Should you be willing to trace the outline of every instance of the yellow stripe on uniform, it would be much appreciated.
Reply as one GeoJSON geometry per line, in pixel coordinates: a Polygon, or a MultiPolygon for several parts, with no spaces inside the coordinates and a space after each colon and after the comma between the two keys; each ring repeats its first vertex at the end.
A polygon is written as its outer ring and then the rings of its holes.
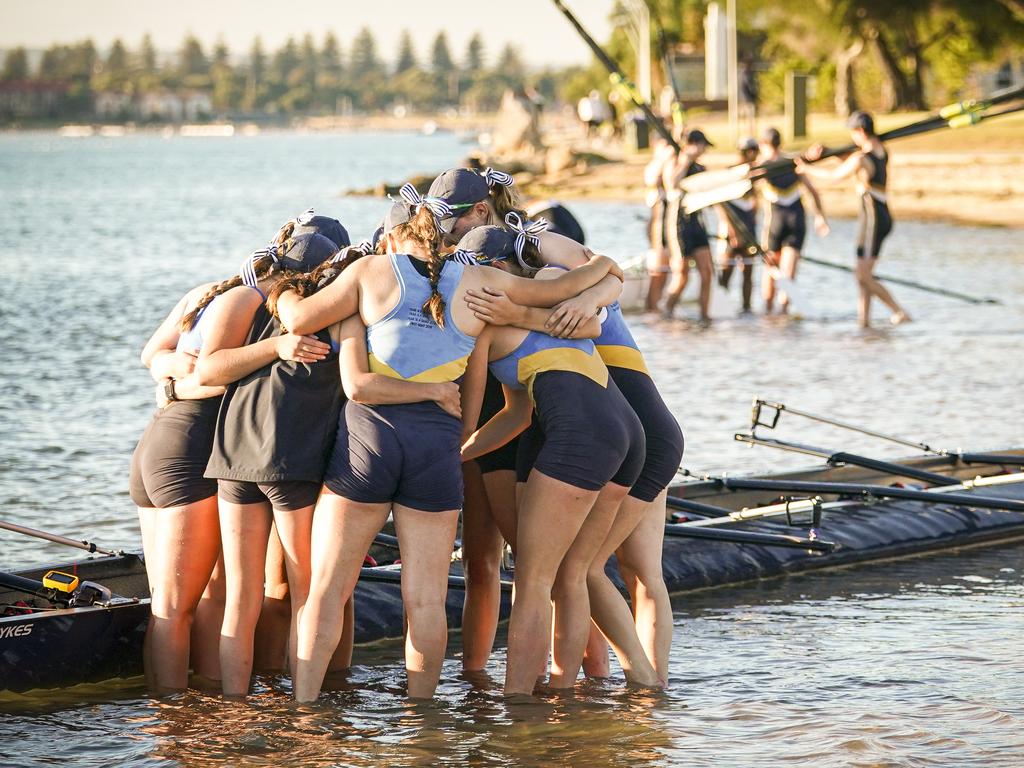
{"type": "Polygon", "coordinates": [[[371,372],[406,381],[424,383],[440,383],[454,381],[463,375],[468,365],[468,355],[409,376],[405,376],[398,372],[386,363],[380,360],[371,352],[368,357],[371,372]]]}
{"type": "Polygon", "coordinates": [[[600,355],[569,347],[562,347],[541,350],[520,359],[517,366],[517,379],[526,386],[532,399],[533,384],[536,376],[541,372],[561,370],[579,374],[589,378],[603,387],[607,387],[609,375],[607,368],[600,355]]]}
{"type": "Polygon", "coordinates": [[[650,375],[641,352],[633,347],[622,345],[598,345],[597,350],[603,361],[608,366],[633,370],[649,376],[650,375]]]}

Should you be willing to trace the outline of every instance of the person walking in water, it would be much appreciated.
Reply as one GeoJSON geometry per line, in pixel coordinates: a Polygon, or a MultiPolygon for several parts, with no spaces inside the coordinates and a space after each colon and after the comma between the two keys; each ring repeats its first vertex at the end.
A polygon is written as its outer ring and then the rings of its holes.
{"type": "MultiPolygon", "coordinates": [[[[852,177],[856,178],[856,193],[859,199],[859,229],[856,251],[857,260],[855,273],[859,289],[858,315],[860,326],[864,328],[870,327],[870,304],[873,296],[878,298],[893,312],[889,320],[894,326],[909,321],[910,317],[874,275],[882,243],[892,230],[893,222],[887,201],[888,151],[876,133],[872,116],[860,110],[851,116],[848,124],[853,142],[858,148],[840,164],[830,169],[817,168],[797,158],[797,169],[800,174],[824,181],[838,181],[852,177]]],[[[804,157],[812,161],[820,159],[826,150],[824,146],[818,143],[807,150],[804,157]]]]}

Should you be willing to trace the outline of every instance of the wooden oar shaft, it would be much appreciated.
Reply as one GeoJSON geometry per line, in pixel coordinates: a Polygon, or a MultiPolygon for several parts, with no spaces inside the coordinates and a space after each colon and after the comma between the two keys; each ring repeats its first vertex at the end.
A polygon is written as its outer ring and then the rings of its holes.
{"type": "Polygon", "coordinates": [[[84,550],[91,553],[98,553],[106,555],[116,555],[120,553],[98,547],[91,542],[83,540],[79,541],[63,536],[34,529],[0,520],[0,529],[6,530],[63,545],[84,550]]]}

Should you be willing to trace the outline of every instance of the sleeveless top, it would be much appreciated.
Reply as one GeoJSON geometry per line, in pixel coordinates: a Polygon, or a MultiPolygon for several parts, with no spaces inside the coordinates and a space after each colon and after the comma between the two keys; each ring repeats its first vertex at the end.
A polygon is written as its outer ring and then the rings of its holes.
{"type": "Polygon", "coordinates": [[[607,307],[607,315],[602,323],[600,336],[594,340],[598,353],[607,366],[630,369],[649,375],[643,356],[631,333],[623,316],[620,303],[617,301],[607,307]]]}
{"type": "Polygon", "coordinates": [[[176,347],[176,351],[180,352],[184,351],[197,356],[202,347],[203,339],[204,320],[207,316],[205,311],[220,297],[215,297],[210,303],[205,306],[198,312],[191,328],[185,331],[180,332],[178,341],[176,347]]]}
{"type": "MultiPolygon", "coordinates": [[[[218,416],[213,449],[205,477],[255,482],[294,481],[321,482],[334,441],[343,398],[337,352],[333,351],[324,359],[313,364],[278,359],[227,387],[218,416]]],[[[246,344],[282,335],[281,325],[262,304],[257,311],[246,344]]],[[[324,329],[315,336],[327,344],[330,340],[329,333],[324,329]]]]}
{"type": "Polygon", "coordinates": [[[609,373],[592,340],[557,339],[544,333],[530,330],[516,349],[504,357],[489,363],[490,372],[502,383],[512,388],[527,388],[532,400],[534,381],[537,375],[546,371],[567,371],[586,376],[603,387],[607,387],[609,373]]]}
{"type": "Polygon", "coordinates": [[[872,172],[865,186],[864,182],[858,181],[859,192],[864,197],[870,197],[882,203],[887,203],[886,187],[887,183],[887,166],[889,158],[887,152],[881,158],[872,153],[866,153],[871,160],[872,172]]]}
{"type": "Polygon", "coordinates": [[[429,280],[417,271],[410,256],[391,254],[389,258],[400,288],[400,297],[397,305],[382,318],[367,328],[367,341],[370,371],[408,381],[434,383],[454,381],[463,376],[476,339],[458,329],[452,317],[451,308],[456,289],[466,266],[446,260],[443,264],[438,288],[445,301],[445,325],[442,329],[422,307],[431,294],[429,280]]]}
{"type": "Polygon", "coordinates": [[[789,207],[800,202],[802,181],[794,169],[765,178],[761,188],[763,197],[772,204],[789,207]]]}

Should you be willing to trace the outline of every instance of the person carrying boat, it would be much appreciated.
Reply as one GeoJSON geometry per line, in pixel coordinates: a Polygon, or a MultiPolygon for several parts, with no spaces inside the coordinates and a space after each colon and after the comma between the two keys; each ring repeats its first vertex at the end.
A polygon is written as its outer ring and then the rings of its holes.
{"type": "MultiPolygon", "coordinates": [[[[802,194],[805,189],[811,197],[814,206],[816,231],[823,237],[828,234],[829,228],[817,190],[806,176],[801,176],[794,169],[768,174],[760,183],[760,193],[768,204],[762,229],[766,254],[771,265],[777,267],[785,277],[791,280],[795,278],[800,254],[806,235],[806,222],[802,194]]],[[[759,141],[760,156],[757,161],[763,165],[785,159],[780,150],[782,136],[776,128],[768,128],[762,134],[759,141]]],[[[773,311],[776,295],[775,280],[770,269],[762,271],[762,290],[767,314],[773,311]]],[[[788,310],[789,298],[784,292],[779,295],[779,309],[784,315],[788,310]]]]}
{"type": "MultiPolygon", "coordinates": [[[[540,439],[520,442],[518,462],[530,468],[516,516],[516,594],[510,621],[505,694],[532,694],[552,637],[551,600],[555,607],[550,687],[572,688],[581,666],[591,627],[587,575],[623,500],[643,466],[643,432],[638,419],[616,387],[591,340],[559,339],[542,332],[509,326],[490,326],[483,332],[471,359],[464,384],[466,424],[475,423],[487,368],[502,382],[507,406],[483,427],[466,436],[463,448],[464,461],[492,450],[526,428],[535,409],[540,439]]],[[[472,232],[462,241],[470,250],[460,250],[454,255],[486,262],[514,273],[536,273],[539,279],[566,273],[555,270],[535,270],[525,258],[526,247],[540,242],[529,223],[512,220],[514,234],[489,226],[472,232]]],[[[630,622],[634,641],[621,643],[633,652],[623,659],[627,677],[638,684],[658,685],[657,673],[647,659],[630,622]]],[[[595,314],[586,323],[596,326],[595,314]]]]}
{"type": "Polygon", "coordinates": [[[201,384],[227,387],[217,420],[217,429],[205,477],[217,479],[227,595],[220,647],[223,695],[244,696],[248,692],[252,668],[254,635],[263,602],[268,539],[273,522],[284,550],[293,624],[308,591],[310,527],[328,445],[333,437],[333,421],[322,418],[338,402],[338,373],[330,335],[306,336],[284,333],[263,305],[270,287],[289,271],[306,273],[338,252],[336,244],[320,234],[308,234],[290,238],[280,247],[272,246],[254,253],[243,265],[239,276],[217,287],[223,293],[212,313],[196,369],[201,384]]]}
{"type": "Polygon", "coordinates": [[[710,322],[709,310],[713,275],[713,269],[708,237],[702,221],[700,212],[686,213],[682,205],[682,193],[679,186],[684,179],[706,169],[697,161],[712,144],[700,129],[691,129],[685,133],[682,151],[672,161],[667,163],[662,177],[668,199],[668,212],[667,239],[671,258],[672,280],[668,288],[663,313],[664,317],[671,318],[678,302],[688,282],[690,258],[695,261],[700,278],[699,301],[699,323],[706,327],[710,322]]]}
{"type": "MultiPolygon", "coordinates": [[[[858,238],[856,248],[857,259],[855,273],[859,289],[858,315],[861,328],[870,327],[870,304],[873,296],[878,298],[893,312],[889,320],[894,326],[909,321],[910,317],[874,275],[882,244],[892,230],[893,222],[887,201],[888,151],[875,132],[873,117],[868,113],[859,111],[851,115],[848,124],[853,142],[858,148],[839,165],[828,170],[797,160],[797,171],[802,175],[825,181],[838,181],[852,177],[856,178],[856,192],[860,201],[858,238]]],[[[826,149],[817,143],[805,152],[806,159],[813,161],[819,159],[826,149]]]]}
{"type": "Polygon", "coordinates": [[[643,176],[646,189],[645,202],[650,211],[648,222],[648,234],[649,248],[646,261],[649,278],[648,291],[645,303],[645,309],[650,312],[657,311],[670,271],[670,256],[668,243],[667,226],[669,219],[667,214],[668,202],[664,180],[665,169],[668,164],[674,162],[675,152],[671,145],[660,136],[656,135],[652,157],[645,167],[643,176]]]}
{"type": "MultiPolygon", "coordinates": [[[[393,513],[403,561],[403,598],[408,619],[406,662],[409,696],[429,699],[437,687],[446,644],[445,603],[450,555],[463,498],[459,449],[461,420],[432,403],[373,405],[360,403],[358,393],[349,392],[314,520],[313,583],[300,621],[294,682],[295,697],[302,702],[316,699],[342,630],[341,603],[353,593],[364,555],[389,514],[393,513]]],[[[295,333],[328,327],[357,313],[365,325],[370,371],[398,379],[432,383],[458,382],[483,325],[462,301],[466,290],[488,286],[509,292],[526,304],[554,304],[603,278],[615,264],[599,256],[584,268],[555,282],[522,281],[498,271],[454,263],[439,254],[440,234],[436,219],[451,211],[439,200],[421,197],[407,184],[388,218],[384,239],[388,256],[361,260],[322,290],[304,300],[288,290],[279,297],[276,308],[284,325],[295,333]]]]}
{"type": "MultiPolygon", "coordinates": [[[[748,247],[750,243],[748,239],[756,239],[757,195],[752,186],[742,197],[724,203],[719,218],[721,224],[720,233],[726,240],[726,246],[722,253],[720,265],[719,283],[723,289],[728,289],[734,270],[738,269],[742,275],[742,314],[751,313],[751,306],[753,287],[753,266],[749,261],[748,247]]],[[[756,162],[759,149],[756,139],[748,137],[741,140],[738,145],[740,165],[751,166],[756,162]]]]}
{"type": "MultiPolygon", "coordinates": [[[[670,600],[661,569],[661,553],[666,513],[666,491],[680,464],[684,443],[681,429],[659,394],[614,294],[610,298],[604,281],[569,301],[581,305],[582,316],[600,319],[600,331],[593,340],[616,385],[638,417],[645,433],[645,459],[639,476],[630,489],[587,577],[591,595],[601,589],[602,597],[595,604],[600,612],[598,624],[611,638],[631,640],[631,633],[623,627],[634,623],[645,653],[663,681],[667,680],[672,629],[670,600]],[[627,582],[635,585],[633,615],[604,573],[604,564],[614,550],[627,582]]],[[[552,321],[552,311],[520,308],[501,295],[470,293],[471,304],[480,317],[495,325],[512,325],[529,330],[579,338],[586,336],[580,325],[567,332],[552,321]]],[[[538,259],[543,263],[568,270],[586,263],[585,249],[543,231],[537,235],[539,242],[538,259]]],[[[615,648],[621,659],[636,651],[619,642],[615,648]]],[[[474,230],[459,247],[478,232],[474,230]]]]}

